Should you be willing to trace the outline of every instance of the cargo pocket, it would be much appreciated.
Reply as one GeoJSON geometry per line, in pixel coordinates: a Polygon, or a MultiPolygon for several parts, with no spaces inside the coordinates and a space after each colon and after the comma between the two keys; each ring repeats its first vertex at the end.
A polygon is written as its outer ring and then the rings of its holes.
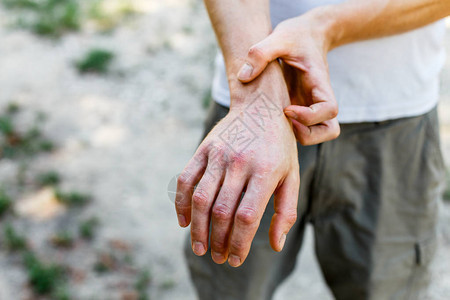
{"type": "Polygon", "coordinates": [[[418,242],[414,244],[415,262],[412,273],[408,285],[408,295],[407,299],[424,299],[426,292],[430,282],[431,276],[431,263],[436,252],[437,244],[437,240],[435,235],[431,237],[418,242]]]}
{"type": "Polygon", "coordinates": [[[433,238],[429,238],[420,242],[417,242],[414,247],[415,249],[415,262],[417,266],[425,266],[429,264],[433,258],[436,251],[437,244],[437,240],[435,236],[431,237],[433,238]]]}
{"type": "Polygon", "coordinates": [[[414,243],[410,243],[407,247],[388,245],[376,249],[376,258],[373,262],[374,271],[371,280],[372,287],[369,299],[374,300],[382,299],[397,300],[425,299],[423,296],[426,291],[430,281],[430,264],[434,256],[436,248],[436,238],[434,234],[414,243]]]}

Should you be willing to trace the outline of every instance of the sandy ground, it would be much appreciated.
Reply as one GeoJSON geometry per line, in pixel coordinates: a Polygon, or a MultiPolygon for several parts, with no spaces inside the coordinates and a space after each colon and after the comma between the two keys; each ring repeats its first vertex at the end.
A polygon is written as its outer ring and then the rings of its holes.
{"type": "MultiPolygon", "coordinates": [[[[119,238],[133,245],[137,265],[151,268],[153,280],[149,290],[152,299],[195,299],[195,293],[190,283],[181,250],[186,231],[177,226],[173,205],[167,198],[167,185],[189,159],[200,138],[205,111],[202,106],[202,100],[209,91],[215,45],[214,37],[203,7],[196,1],[151,1],[143,9],[144,13],[107,35],[99,35],[89,30],[67,35],[58,41],[42,39],[22,30],[12,30],[6,27],[8,13],[0,9],[0,75],[0,106],[14,99],[29,111],[44,111],[49,117],[44,130],[59,146],[54,153],[34,158],[30,173],[48,169],[60,170],[68,186],[91,192],[96,200],[83,213],[99,215],[102,225],[93,247],[97,249],[110,239],[119,238]],[[73,67],[73,61],[91,47],[105,47],[117,53],[112,74],[102,77],[92,75],[80,76],[73,67]],[[174,286],[167,288],[167,282],[173,282],[174,286]]],[[[311,232],[309,231],[295,272],[277,292],[275,299],[332,299],[324,284],[313,253],[311,232]]],[[[450,294],[450,206],[446,203],[441,211],[440,246],[434,268],[434,279],[429,299],[443,299],[450,294]]],[[[24,276],[19,266],[0,251],[0,299],[15,299],[24,284],[24,276]]],[[[110,286],[115,277],[98,278],[92,275],[87,280],[71,287],[78,299],[118,299],[120,294],[110,286]]],[[[443,95],[440,108],[443,146],[446,162],[450,166],[450,59],[442,76],[443,95]]],[[[23,225],[39,249],[48,251],[41,241],[58,223],[54,219],[45,222],[29,221],[23,225]]],[[[3,160],[0,164],[0,181],[7,185],[19,167],[13,161],[3,160]]],[[[91,261],[87,247],[74,252],[69,260],[86,269],[91,261]]],[[[447,48],[450,55],[450,34],[447,35],[447,48]]]]}

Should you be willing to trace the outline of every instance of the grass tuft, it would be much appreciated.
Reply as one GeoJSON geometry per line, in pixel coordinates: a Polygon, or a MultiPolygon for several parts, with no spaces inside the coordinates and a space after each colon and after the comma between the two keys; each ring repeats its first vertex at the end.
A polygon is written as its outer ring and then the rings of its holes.
{"type": "Polygon", "coordinates": [[[60,175],[55,171],[50,171],[39,174],[37,177],[37,182],[39,186],[57,186],[61,181],[60,175]]]}
{"type": "Polygon", "coordinates": [[[12,205],[12,201],[10,197],[1,189],[0,190],[0,218],[10,210],[12,205]]]}
{"type": "Polygon", "coordinates": [[[88,195],[80,193],[76,191],[68,192],[66,193],[59,190],[56,191],[56,196],[59,201],[64,204],[68,206],[75,206],[77,207],[82,206],[86,204],[90,201],[91,197],[88,195]]]}
{"type": "Polygon", "coordinates": [[[10,103],[6,108],[4,112],[0,114],[0,158],[4,157],[13,159],[23,157],[30,157],[35,154],[43,152],[51,152],[55,147],[53,143],[43,135],[39,127],[43,121],[42,117],[42,113],[37,113],[35,124],[30,128],[20,131],[16,127],[14,122],[19,109],[14,103],[10,103]]]}
{"type": "Polygon", "coordinates": [[[94,218],[90,218],[80,223],[79,228],[79,233],[82,238],[87,240],[91,240],[94,236],[95,235],[95,231],[99,224],[99,222],[97,218],[93,217],[94,218]]]}
{"type": "Polygon", "coordinates": [[[13,115],[19,112],[21,108],[19,104],[15,102],[9,102],[6,109],[6,113],[9,115],[13,115]]]}
{"type": "Polygon", "coordinates": [[[5,226],[4,233],[5,247],[11,252],[13,252],[22,251],[27,249],[27,243],[26,238],[18,234],[12,226],[10,223],[5,226]]]}
{"type": "Polygon", "coordinates": [[[27,252],[24,257],[25,266],[27,271],[28,276],[28,280],[35,293],[39,295],[46,295],[51,294],[55,292],[59,286],[63,278],[64,273],[62,267],[57,265],[51,264],[45,264],[36,257],[34,253],[27,252]]]}
{"type": "Polygon", "coordinates": [[[110,65],[114,58],[114,53],[108,50],[102,49],[91,49],[79,60],[75,63],[76,67],[80,73],[92,73],[105,74],[109,72],[110,65]]]}
{"type": "Polygon", "coordinates": [[[77,31],[81,26],[82,13],[79,1],[73,0],[42,0],[38,1],[26,0],[2,0],[3,3],[7,8],[15,10],[20,14],[18,20],[18,25],[28,29],[40,35],[55,37],[59,37],[64,33],[70,31],[77,31]]]}
{"type": "Polygon", "coordinates": [[[148,299],[147,289],[151,281],[151,276],[149,270],[145,270],[141,271],[134,286],[138,294],[138,299],[140,300],[144,300],[148,299]]]}

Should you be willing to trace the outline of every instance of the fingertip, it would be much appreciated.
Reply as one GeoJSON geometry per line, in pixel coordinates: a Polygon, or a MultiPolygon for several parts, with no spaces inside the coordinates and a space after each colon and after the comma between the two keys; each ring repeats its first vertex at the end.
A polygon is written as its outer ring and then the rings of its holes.
{"type": "Polygon", "coordinates": [[[202,242],[196,241],[195,240],[192,244],[192,249],[195,255],[196,254],[198,256],[203,256],[206,252],[207,250],[202,242]]]}
{"type": "Polygon", "coordinates": [[[278,234],[276,233],[280,231],[275,227],[277,226],[275,218],[273,216],[272,221],[272,223],[269,230],[269,240],[271,247],[274,251],[279,252],[282,250],[282,247],[280,247],[281,236],[278,234]]]}
{"type": "Polygon", "coordinates": [[[188,225],[187,221],[185,216],[181,214],[178,214],[178,220],[179,226],[184,228],[185,227],[188,225]]]}
{"type": "Polygon", "coordinates": [[[282,248],[281,249],[280,244],[278,240],[275,239],[271,241],[270,244],[272,249],[276,252],[281,252],[282,248]]]}
{"type": "Polygon", "coordinates": [[[296,113],[294,111],[290,110],[285,110],[284,112],[285,114],[288,118],[296,120],[298,118],[296,113]]]}
{"type": "Polygon", "coordinates": [[[242,263],[241,258],[239,256],[231,254],[228,259],[228,262],[231,267],[239,267],[242,263]]]}
{"type": "Polygon", "coordinates": [[[223,264],[227,261],[227,257],[221,253],[213,251],[211,251],[211,255],[213,260],[216,264],[223,264]]]}
{"type": "Polygon", "coordinates": [[[238,79],[243,82],[247,82],[251,80],[251,77],[254,69],[252,65],[250,63],[246,62],[241,68],[238,73],[238,79]]]}
{"type": "Polygon", "coordinates": [[[283,233],[280,238],[279,243],[279,252],[282,251],[282,250],[284,247],[286,239],[286,235],[287,234],[283,233]]]}

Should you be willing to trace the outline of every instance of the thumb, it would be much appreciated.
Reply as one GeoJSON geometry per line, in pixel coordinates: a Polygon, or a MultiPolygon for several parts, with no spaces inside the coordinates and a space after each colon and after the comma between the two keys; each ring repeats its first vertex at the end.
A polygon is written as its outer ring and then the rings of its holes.
{"type": "Polygon", "coordinates": [[[238,79],[242,82],[246,83],[252,81],[262,73],[268,64],[279,57],[283,55],[284,51],[283,46],[284,43],[278,38],[278,34],[274,32],[258,43],[252,46],[249,50],[245,59],[246,62],[244,64],[241,68],[238,74],[238,79]]]}

